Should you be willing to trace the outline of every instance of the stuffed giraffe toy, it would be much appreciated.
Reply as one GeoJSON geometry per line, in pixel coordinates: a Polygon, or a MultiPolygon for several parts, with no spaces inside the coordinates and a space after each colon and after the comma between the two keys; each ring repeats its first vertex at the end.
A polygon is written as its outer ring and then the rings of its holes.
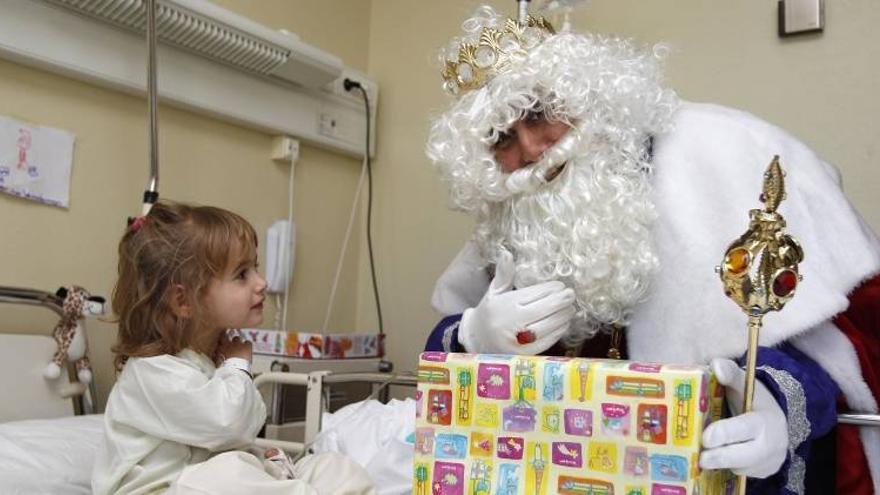
{"type": "Polygon", "coordinates": [[[74,363],[78,380],[84,384],[88,384],[92,378],[92,373],[88,353],[88,346],[85,328],[83,321],[85,317],[103,314],[104,310],[104,298],[93,296],[83,288],[76,286],[68,288],[61,287],[55,294],[63,300],[61,320],[57,324],[54,330],[53,335],[57,345],[57,349],[51,361],[43,372],[45,378],[54,380],[60,376],[65,362],[74,363]]]}

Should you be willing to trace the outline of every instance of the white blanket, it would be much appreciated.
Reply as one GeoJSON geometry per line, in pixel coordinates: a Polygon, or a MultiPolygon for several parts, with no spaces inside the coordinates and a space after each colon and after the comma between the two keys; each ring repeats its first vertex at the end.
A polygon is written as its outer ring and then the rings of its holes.
{"type": "Polygon", "coordinates": [[[53,419],[19,421],[0,424],[0,486],[4,495],[68,495],[91,494],[91,472],[96,453],[103,436],[103,424],[101,414],[53,419]]]}

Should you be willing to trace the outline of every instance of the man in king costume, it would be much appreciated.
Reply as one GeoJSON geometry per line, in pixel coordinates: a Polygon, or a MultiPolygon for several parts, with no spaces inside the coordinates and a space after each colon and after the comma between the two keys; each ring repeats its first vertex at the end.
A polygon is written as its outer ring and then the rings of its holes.
{"type": "Polygon", "coordinates": [[[754,411],[713,423],[704,433],[700,465],[705,468],[727,468],[749,477],[749,493],[880,493],[880,429],[835,425],[838,409],[877,414],[880,381],[880,242],[843,195],[837,170],[788,133],[749,114],[724,107],[683,101],[663,85],[664,46],[640,47],[629,40],[568,32],[556,33],[544,20],[508,21],[489,7],[481,7],[441,54],[445,89],[455,96],[451,107],[433,121],[426,152],[449,189],[452,206],[476,217],[474,234],[437,282],[431,304],[445,317],[429,335],[427,351],[617,357],[641,361],[711,364],[734,406],[741,402],[744,371],[735,363],[746,351],[746,315],[725,296],[714,267],[747,224],[746,213],[758,204],[764,168],[776,154],[786,171],[787,198],[779,210],[806,253],[796,296],[782,312],[768,314],[761,334],[754,411]]]}

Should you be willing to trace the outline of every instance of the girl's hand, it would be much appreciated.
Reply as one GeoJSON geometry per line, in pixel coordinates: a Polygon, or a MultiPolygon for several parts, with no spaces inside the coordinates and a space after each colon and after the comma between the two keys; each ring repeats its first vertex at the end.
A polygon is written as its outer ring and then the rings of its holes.
{"type": "Polygon", "coordinates": [[[251,363],[252,359],[252,343],[243,339],[237,335],[230,336],[224,332],[220,337],[216,351],[215,360],[218,365],[228,358],[235,357],[244,359],[251,363]]]}

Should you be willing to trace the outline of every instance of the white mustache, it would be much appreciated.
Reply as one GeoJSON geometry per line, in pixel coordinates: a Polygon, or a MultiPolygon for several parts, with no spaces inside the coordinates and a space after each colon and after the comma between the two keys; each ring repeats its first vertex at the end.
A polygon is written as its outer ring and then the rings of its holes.
{"type": "MultiPolygon", "coordinates": [[[[572,138],[532,167],[542,171],[559,163],[567,163],[563,171],[549,182],[533,191],[508,197],[495,208],[488,208],[477,227],[475,240],[488,259],[492,259],[499,245],[516,254],[515,286],[522,287],[550,280],[558,280],[575,290],[577,315],[565,338],[568,343],[580,342],[611,322],[626,323],[634,306],[644,299],[658,264],[651,235],[654,213],[649,176],[644,171],[647,165],[640,156],[621,156],[613,143],[601,134],[583,135],[578,143],[577,128],[571,130],[572,138]],[[572,152],[568,160],[556,161],[568,150],[572,152]]],[[[534,178],[535,170],[526,170],[534,178]]],[[[640,142],[639,137],[633,135],[632,140],[640,142]]]]}
{"type": "Polygon", "coordinates": [[[560,167],[574,157],[582,155],[589,147],[591,140],[591,136],[586,130],[586,125],[582,123],[572,128],[555,144],[549,149],[545,151],[540,160],[533,164],[515,171],[509,175],[505,182],[506,188],[513,194],[531,193],[549,182],[558,175],[551,172],[560,167]]]}

